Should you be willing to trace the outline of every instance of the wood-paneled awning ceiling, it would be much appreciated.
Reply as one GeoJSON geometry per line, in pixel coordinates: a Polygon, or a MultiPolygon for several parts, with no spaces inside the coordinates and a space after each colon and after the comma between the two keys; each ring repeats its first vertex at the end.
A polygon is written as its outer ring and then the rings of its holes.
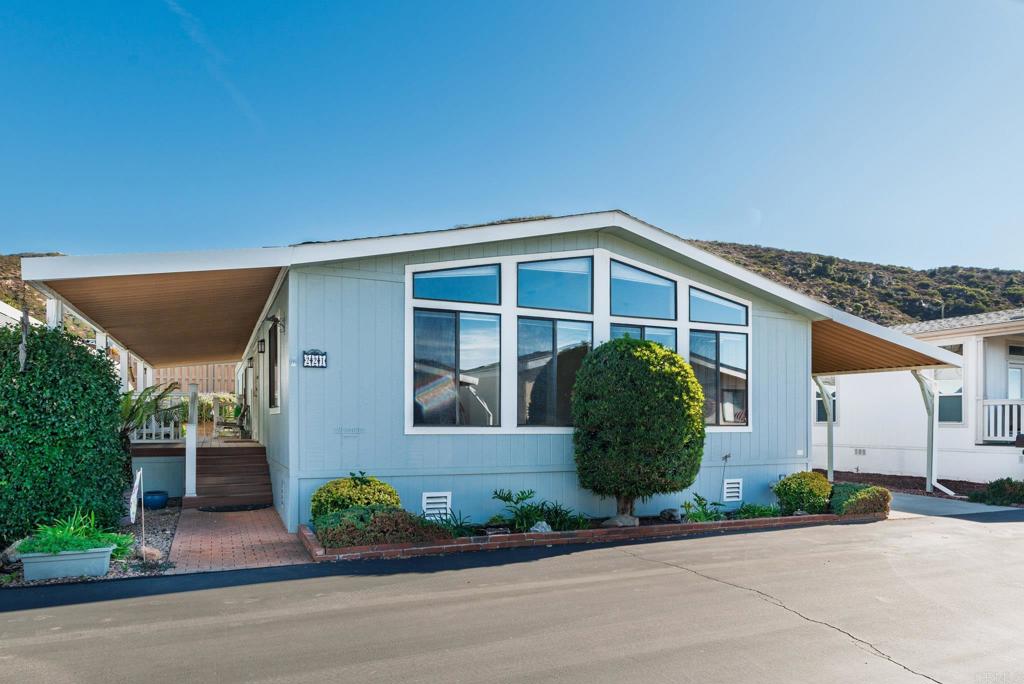
{"type": "Polygon", "coordinates": [[[281,269],[277,267],[252,268],[47,280],[45,285],[73,304],[75,308],[154,367],[240,360],[281,269]]]}
{"type": "Polygon", "coordinates": [[[919,368],[947,365],[944,361],[914,349],[850,327],[828,319],[812,322],[812,373],[816,375],[830,375],[919,368]]]}

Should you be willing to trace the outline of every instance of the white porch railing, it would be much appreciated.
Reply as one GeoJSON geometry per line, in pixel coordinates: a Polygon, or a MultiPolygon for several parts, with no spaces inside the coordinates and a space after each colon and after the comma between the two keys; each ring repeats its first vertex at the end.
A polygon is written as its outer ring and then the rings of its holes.
{"type": "MultiPolygon", "coordinates": [[[[132,432],[130,437],[132,442],[148,443],[157,442],[178,442],[184,439],[182,428],[182,411],[179,409],[163,411],[156,415],[150,417],[142,427],[132,432]]],[[[175,393],[168,396],[164,403],[164,407],[170,409],[179,407],[185,395],[179,393],[175,393]]]]}
{"type": "Polygon", "coordinates": [[[1013,442],[1018,434],[1024,431],[1022,424],[1024,417],[1024,400],[986,400],[982,401],[983,409],[983,439],[987,442],[1013,442]]]}

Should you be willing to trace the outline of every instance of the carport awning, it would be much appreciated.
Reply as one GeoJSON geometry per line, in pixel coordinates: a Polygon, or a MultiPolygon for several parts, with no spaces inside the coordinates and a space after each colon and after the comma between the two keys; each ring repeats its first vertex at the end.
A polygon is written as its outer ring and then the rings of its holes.
{"type": "Polygon", "coordinates": [[[812,322],[812,374],[817,375],[833,375],[960,366],[959,357],[951,352],[891,330],[870,324],[876,334],[851,327],[830,319],[812,322]]]}
{"type": "Polygon", "coordinates": [[[240,360],[281,270],[276,267],[264,267],[46,280],[38,283],[55,293],[95,324],[154,367],[240,360]]]}

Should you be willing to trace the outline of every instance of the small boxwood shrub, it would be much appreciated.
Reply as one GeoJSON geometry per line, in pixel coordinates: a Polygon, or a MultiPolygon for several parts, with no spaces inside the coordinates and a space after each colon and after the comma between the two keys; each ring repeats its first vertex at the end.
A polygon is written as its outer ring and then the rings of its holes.
{"type": "Polygon", "coordinates": [[[379,505],[396,508],[402,505],[394,487],[376,478],[361,472],[358,474],[350,473],[350,477],[332,480],[317,489],[311,497],[311,515],[314,520],[322,515],[355,507],[379,505]]]}
{"type": "Polygon", "coordinates": [[[1017,480],[1007,477],[992,481],[982,490],[969,493],[968,497],[971,501],[994,505],[1007,505],[1024,504],[1024,481],[1017,480]]]}
{"type": "Polygon", "coordinates": [[[380,544],[423,542],[451,539],[453,535],[442,526],[434,523],[420,515],[416,515],[402,509],[381,505],[352,507],[320,515],[313,520],[316,537],[325,548],[334,548],[380,544]]]}
{"type": "Polygon", "coordinates": [[[32,532],[36,525],[71,516],[76,509],[93,513],[100,528],[114,527],[123,515],[128,457],[118,438],[121,423],[119,381],[109,360],[92,352],[80,339],[59,329],[33,328],[28,333],[26,363],[23,371],[19,360],[20,328],[0,326],[0,548],[32,532]]]}
{"type": "Polygon", "coordinates": [[[784,515],[791,515],[798,511],[814,514],[825,512],[828,508],[831,486],[826,477],[822,474],[811,471],[802,471],[790,475],[773,485],[773,490],[779,501],[779,507],[784,515]]]}
{"type": "Polygon", "coordinates": [[[852,515],[878,513],[889,513],[892,496],[888,489],[878,486],[868,486],[856,491],[846,499],[841,508],[836,511],[839,515],[852,515]]]}

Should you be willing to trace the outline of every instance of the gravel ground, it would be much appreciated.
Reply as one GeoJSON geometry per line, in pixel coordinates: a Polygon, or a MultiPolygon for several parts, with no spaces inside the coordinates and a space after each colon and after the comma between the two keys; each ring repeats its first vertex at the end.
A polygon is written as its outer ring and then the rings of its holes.
{"type": "MultiPolygon", "coordinates": [[[[79,578],[64,578],[26,582],[22,578],[21,562],[17,562],[6,566],[0,566],[0,587],[19,587],[85,581],[94,581],[163,574],[172,566],[167,560],[180,515],[180,499],[171,499],[164,510],[146,510],[146,534],[145,545],[161,551],[161,561],[153,564],[143,563],[137,556],[121,560],[111,559],[109,572],[101,577],[79,578]]],[[[141,517],[137,517],[135,524],[124,524],[119,531],[132,533],[139,540],[141,533],[141,517]]]]}

